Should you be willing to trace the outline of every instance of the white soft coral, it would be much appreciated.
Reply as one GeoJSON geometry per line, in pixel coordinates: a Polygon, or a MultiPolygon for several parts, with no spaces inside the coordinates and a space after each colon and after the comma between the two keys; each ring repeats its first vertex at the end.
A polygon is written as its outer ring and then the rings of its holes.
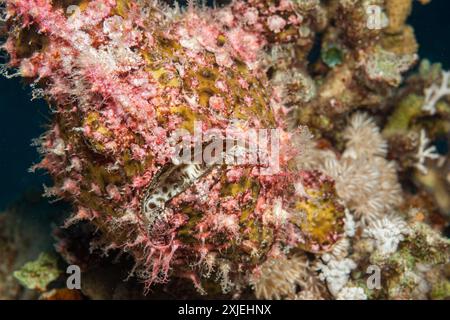
{"type": "Polygon", "coordinates": [[[322,262],[318,263],[317,268],[319,272],[319,280],[326,281],[328,289],[333,296],[337,297],[342,288],[344,288],[347,284],[351,271],[357,267],[356,263],[352,260],[348,258],[340,259],[339,260],[332,256],[325,253],[322,257],[323,264],[322,262]]]}
{"type": "Polygon", "coordinates": [[[404,236],[409,233],[409,228],[406,222],[402,218],[398,216],[390,215],[377,220],[372,221],[370,225],[364,231],[364,236],[368,238],[372,238],[375,242],[376,249],[380,254],[384,255],[388,255],[394,253],[397,249],[400,242],[404,240],[404,236]]]}
{"type": "Polygon", "coordinates": [[[359,287],[344,287],[339,293],[336,297],[337,300],[367,300],[367,296],[364,291],[363,288],[359,287]]]}
{"type": "Polygon", "coordinates": [[[415,156],[417,160],[417,162],[414,166],[423,174],[427,174],[428,171],[425,165],[425,162],[429,159],[433,159],[431,160],[438,159],[439,155],[435,146],[429,146],[430,141],[428,137],[427,138],[426,133],[424,129],[423,128],[420,132],[420,138],[418,150],[416,155],[415,156]]]}
{"type": "Polygon", "coordinates": [[[422,110],[426,111],[434,115],[436,112],[436,105],[439,100],[448,95],[450,95],[450,88],[449,84],[450,76],[450,71],[442,71],[442,80],[440,85],[433,84],[429,88],[425,89],[425,101],[423,107],[422,105],[422,110]]]}

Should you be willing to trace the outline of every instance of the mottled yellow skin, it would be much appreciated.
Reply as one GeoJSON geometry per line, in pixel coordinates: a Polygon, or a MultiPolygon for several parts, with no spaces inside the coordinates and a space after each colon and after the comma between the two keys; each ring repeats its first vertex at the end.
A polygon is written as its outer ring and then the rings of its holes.
{"type": "Polygon", "coordinates": [[[325,251],[329,249],[343,232],[344,223],[343,219],[345,215],[343,207],[336,202],[336,194],[333,186],[329,184],[324,184],[319,190],[315,189],[306,189],[305,191],[309,198],[298,199],[294,204],[294,208],[297,213],[289,219],[299,228],[306,241],[298,246],[305,251],[316,252],[325,251]],[[331,238],[333,234],[336,238],[331,238]]]}

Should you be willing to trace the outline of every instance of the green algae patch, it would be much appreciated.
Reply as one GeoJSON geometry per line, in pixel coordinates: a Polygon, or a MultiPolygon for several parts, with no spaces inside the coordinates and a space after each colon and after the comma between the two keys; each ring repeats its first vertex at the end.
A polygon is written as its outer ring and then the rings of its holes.
{"type": "Polygon", "coordinates": [[[18,270],[13,273],[14,277],[25,287],[29,289],[42,291],[46,290],[48,285],[59,277],[61,273],[61,271],[58,266],[57,258],[53,255],[46,253],[41,253],[37,260],[26,263],[22,268],[18,270]]]}

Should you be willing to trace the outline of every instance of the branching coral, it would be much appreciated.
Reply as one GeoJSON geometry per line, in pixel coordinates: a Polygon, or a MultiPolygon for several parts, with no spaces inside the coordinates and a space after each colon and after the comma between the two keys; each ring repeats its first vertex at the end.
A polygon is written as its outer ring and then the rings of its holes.
{"type": "Polygon", "coordinates": [[[428,112],[432,114],[436,114],[436,105],[439,100],[446,96],[450,95],[450,87],[449,89],[450,81],[450,72],[445,72],[445,70],[442,74],[442,78],[441,83],[439,86],[435,84],[425,90],[425,101],[422,107],[423,110],[428,112]]]}
{"type": "Polygon", "coordinates": [[[425,165],[425,162],[429,159],[435,159],[439,158],[439,155],[437,154],[437,150],[435,146],[429,146],[430,140],[427,138],[425,130],[422,129],[420,132],[420,140],[418,150],[416,157],[417,158],[417,162],[415,166],[421,173],[425,174],[427,173],[427,169],[425,165]]]}

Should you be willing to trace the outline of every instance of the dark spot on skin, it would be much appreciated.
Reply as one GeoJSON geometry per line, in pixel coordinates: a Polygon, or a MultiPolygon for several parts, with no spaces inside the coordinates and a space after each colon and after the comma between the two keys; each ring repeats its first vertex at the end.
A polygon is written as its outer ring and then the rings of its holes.
{"type": "Polygon", "coordinates": [[[266,73],[268,78],[268,79],[272,79],[273,75],[274,75],[275,69],[272,67],[270,67],[267,71],[266,73]]]}
{"type": "Polygon", "coordinates": [[[171,43],[171,41],[169,39],[165,38],[160,38],[160,41],[159,42],[161,46],[165,47],[169,47],[171,43]]]}
{"type": "Polygon", "coordinates": [[[211,89],[207,88],[203,88],[199,93],[199,101],[200,105],[205,106],[203,107],[208,106],[209,102],[209,98],[214,95],[214,93],[211,89]]]}
{"type": "Polygon", "coordinates": [[[215,80],[217,77],[215,73],[208,69],[203,69],[200,73],[201,76],[206,79],[211,80],[215,80]]]}

